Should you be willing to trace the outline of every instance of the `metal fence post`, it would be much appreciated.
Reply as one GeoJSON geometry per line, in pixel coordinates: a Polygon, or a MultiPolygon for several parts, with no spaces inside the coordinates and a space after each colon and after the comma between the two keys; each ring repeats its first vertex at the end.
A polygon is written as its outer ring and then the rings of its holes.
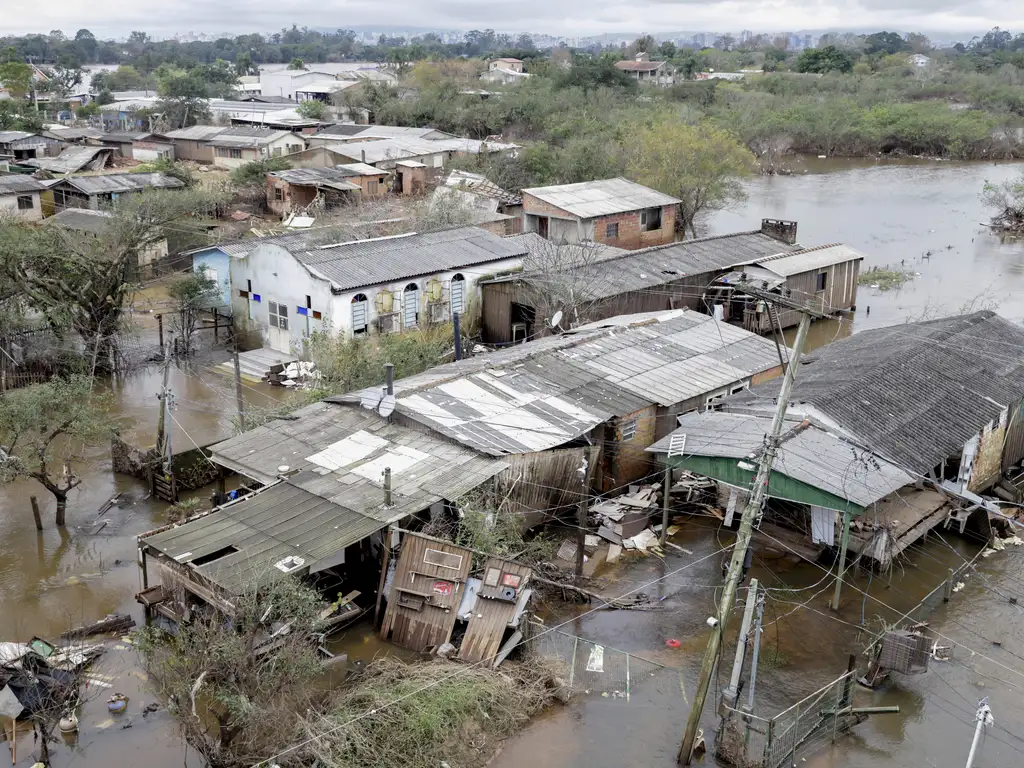
{"type": "Polygon", "coordinates": [[[764,768],[774,768],[772,757],[772,749],[774,740],[775,718],[769,720],[766,729],[764,753],[764,768]]]}
{"type": "Polygon", "coordinates": [[[796,717],[792,729],[793,733],[792,748],[789,754],[790,763],[795,763],[796,751],[798,743],[800,727],[801,711],[799,703],[796,708],[796,717]]]}
{"type": "Polygon", "coordinates": [[[577,654],[577,648],[579,640],[578,636],[574,636],[573,650],[570,670],[569,679],[569,687],[571,693],[574,681],[576,658],[577,654]]]}

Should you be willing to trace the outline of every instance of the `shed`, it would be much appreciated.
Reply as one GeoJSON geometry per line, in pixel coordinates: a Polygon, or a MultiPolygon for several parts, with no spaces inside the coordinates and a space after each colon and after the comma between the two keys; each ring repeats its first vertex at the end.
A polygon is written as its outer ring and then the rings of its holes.
{"type": "Polygon", "coordinates": [[[55,138],[25,131],[0,130],[0,158],[18,161],[56,156],[64,146],[64,142],[55,138]]]}
{"type": "Polygon", "coordinates": [[[472,562],[472,552],[451,543],[410,533],[406,535],[394,574],[387,609],[381,629],[381,636],[399,645],[421,652],[448,642],[454,629],[472,562]]]}
{"type": "Polygon", "coordinates": [[[10,214],[28,220],[35,221],[42,218],[41,194],[49,190],[47,186],[41,182],[29,176],[15,175],[0,175],[0,215],[10,214]]]}
{"type": "Polygon", "coordinates": [[[55,174],[71,174],[86,170],[93,171],[101,170],[109,164],[114,153],[113,148],[90,146],[74,145],[68,147],[56,157],[25,160],[24,164],[33,167],[39,168],[55,174]]]}
{"type": "Polygon", "coordinates": [[[506,630],[510,629],[518,634],[516,641],[523,636],[518,627],[531,593],[528,585],[533,573],[530,567],[513,561],[490,556],[485,562],[480,585],[470,607],[467,628],[459,649],[459,658],[468,663],[490,662],[490,666],[497,666],[499,653],[506,630]]]}
{"type": "Polygon", "coordinates": [[[304,209],[319,199],[327,209],[339,206],[357,204],[361,198],[362,186],[350,180],[351,173],[343,169],[292,169],[267,173],[267,205],[273,212],[282,215],[292,211],[304,209]]]}
{"type": "Polygon", "coordinates": [[[115,174],[88,176],[69,176],[57,180],[50,185],[54,198],[54,204],[57,211],[67,208],[89,208],[95,210],[106,204],[110,204],[117,200],[121,195],[141,192],[148,189],[180,189],[185,187],[185,183],[174,177],[159,172],[155,173],[115,174]]]}

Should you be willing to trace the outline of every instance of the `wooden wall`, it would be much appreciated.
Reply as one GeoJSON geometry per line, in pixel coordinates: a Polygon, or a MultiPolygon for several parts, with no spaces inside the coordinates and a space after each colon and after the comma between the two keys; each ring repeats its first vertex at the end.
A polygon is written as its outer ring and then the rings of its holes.
{"type": "MultiPolygon", "coordinates": [[[[860,260],[853,260],[790,276],[783,285],[791,291],[793,300],[803,301],[828,314],[834,314],[855,309],[856,305],[860,260]],[[825,291],[817,291],[818,275],[823,272],[827,274],[825,291]]],[[[765,333],[771,330],[770,321],[766,312],[756,317],[749,315],[744,322],[745,329],[758,333],[765,333]]],[[[778,314],[782,328],[787,328],[799,324],[800,312],[793,310],[781,310],[778,314]]],[[[765,266],[770,269],[770,261],[765,266]]]]}
{"type": "Polygon", "coordinates": [[[478,594],[473,614],[469,619],[466,633],[463,639],[459,653],[460,659],[470,663],[492,660],[499,651],[505,630],[515,615],[518,600],[532,575],[532,568],[507,560],[491,557],[486,561],[481,578],[483,584],[478,594]],[[517,591],[517,601],[508,601],[497,598],[503,586],[514,587],[517,591]]]}

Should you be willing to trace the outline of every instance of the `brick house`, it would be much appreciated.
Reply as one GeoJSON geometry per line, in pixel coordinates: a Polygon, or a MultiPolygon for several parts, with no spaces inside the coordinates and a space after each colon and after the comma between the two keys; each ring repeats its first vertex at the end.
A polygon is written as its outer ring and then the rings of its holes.
{"type": "Polygon", "coordinates": [[[622,178],[614,178],[581,183],[526,189],[522,190],[523,208],[523,232],[534,232],[547,239],[560,243],[590,241],[631,250],[674,242],[676,214],[680,200],[622,178]]]}
{"type": "Polygon", "coordinates": [[[635,60],[629,60],[619,61],[615,63],[616,68],[625,72],[639,83],[647,83],[665,86],[671,85],[675,83],[674,71],[663,61],[650,61],[647,53],[637,53],[635,60]]]}
{"type": "Polygon", "coordinates": [[[303,209],[321,197],[327,207],[357,203],[363,200],[376,199],[387,193],[387,182],[388,172],[360,163],[354,163],[330,168],[299,168],[267,173],[267,204],[269,209],[280,215],[303,209]]]}

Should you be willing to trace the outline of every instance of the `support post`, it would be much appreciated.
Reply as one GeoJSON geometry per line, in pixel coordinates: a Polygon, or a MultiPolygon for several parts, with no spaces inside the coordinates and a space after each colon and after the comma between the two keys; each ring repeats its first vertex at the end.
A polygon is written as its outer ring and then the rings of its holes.
{"type": "Polygon", "coordinates": [[[384,535],[381,567],[381,571],[375,605],[374,616],[374,627],[378,625],[380,612],[383,596],[384,587],[390,558],[390,546],[393,526],[391,526],[384,535]]]}
{"type": "MultiPolygon", "coordinates": [[[[169,441],[167,433],[167,419],[169,395],[169,380],[170,360],[165,348],[161,391],[159,395],[160,405],[158,419],[156,449],[161,459],[162,469],[166,469],[167,463],[168,445],[169,441]]],[[[172,333],[171,339],[175,338],[172,333]]]]}
{"type": "Polygon", "coordinates": [[[393,506],[392,491],[392,472],[390,467],[386,467],[384,470],[384,503],[387,508],[393,506]]]}
{"type": "Polygon", "coordinates": [[[213,332],[215,344],[218,342],[219,332],[219,314],[218,310],[215,306],[213,309],[212,307],[213,321],[213,332]]]}
{"type": "Polygon", "coordinates": [[[36,496],[31,496],[30,501],[36,529],[39,531],[43,530],[40,511],[36,496]]]}
{"type": "Polygon", "coordinates": [[[949,569],[949,575],[944,585],[944,589],[943,602],[948,603],[951,599],[954,582],[954,573],[953,569],[949,569]]]}
{"type": "Polygon", "coordinates": [[[164,345],[163,322],[163,318],[162,314],[157,314],[156,318],[158,325],[158,334],[159,344],[163,355],[166,359],[166,350],[164,345]]]}
{"type": "Polygon", "coordinates": [[[843,516],[843,529],[841,537],[840,554],[834,595],[831,607],[832,611],[838,611],[842,585],[845,571],[851,521],[852,514],[847,509],[843,516]]]}
{"type": "Polygon", "coordinates": [[[672,469],[670,464],[666,466],[664,475],[663,488],[662,519],[662,525],[660,537],[660,546],[664,549],[667,539],[667,530],[669,517],[670,494],[672,469]]]}
{"type": "Polygon", "coordinates": [[[976,712],[976,725],[972,743],[965,768],[972,768],[976,754],[978,745],[983,728],[994,723],[990,708],[987,703],[987,699],[982,699],[976,712]]]}
{"type": "Polygon", "coordinates": [[[587,494],[582,490],[577,511],[577,545],[575,569],[575,575],[577,580],[581,580],[583,573],[585,549],[587,518],[587,505],[588,503],[587,494]]]}
{"type": "Polygon", "coordinates": [[[390,396],[394,396],[394,365],[390,363],[385,364],[386,378],[386,394],[390,396]]]}
{"type": "MultiPolygon", "coordinates": [[[[736,708],[739,692],[739,686],[747,650],[750,629],[757,600],[758,583],[756,579],[751,579],[743,614],[732,670],[729,683],[722,694],[722,703],[729,708],[736,708]]],[[[723,720],[728,717],[727,711],[723,716],[723,720]]]]}
{"type": "Polygon", "coordinates": [[[690,710],[677,758],[680,764],[690,765],[702,713],[713,676],[722,639],[732,611],[737,588],[753,532],[754,523],[760,516],[767,493],[772,468],[794,381],[810,323],[810,314],[805,311],[802,315],[791,358],[780,389],[777,408],[753,484],[748,502],[743,512],[721,600],[718,608],[717,623],[711,628],[711,635],[703,658],[693,705],[690,710]]]}
{"type": "Polygon", "coordinates": [[[234,323],[233,318],[231,329],[232,335],[233,355],[234,377],[236,400],[236,404],[239,422],[240,431],[244,432],[247,426],[246,422],[245,409],[242,388],[241,374],[237,335],[234,323]]]}
{"type": "Polygon", "coordinates": [[[462,359],[462,344],[460,324],[460,313],[454,311],[453,316],[453,328],[455,352],[455,360],[458,361],[462,359]]]}
{"type": "Polygon", "coordinates": [[[754,639],[750,678],[748,686],[748,695],[747,706],[748,714],[753,712],[758,666],[764,607],[764,596],[758,593],[757,606],[757,615],[753,639],[754,639]]]}

